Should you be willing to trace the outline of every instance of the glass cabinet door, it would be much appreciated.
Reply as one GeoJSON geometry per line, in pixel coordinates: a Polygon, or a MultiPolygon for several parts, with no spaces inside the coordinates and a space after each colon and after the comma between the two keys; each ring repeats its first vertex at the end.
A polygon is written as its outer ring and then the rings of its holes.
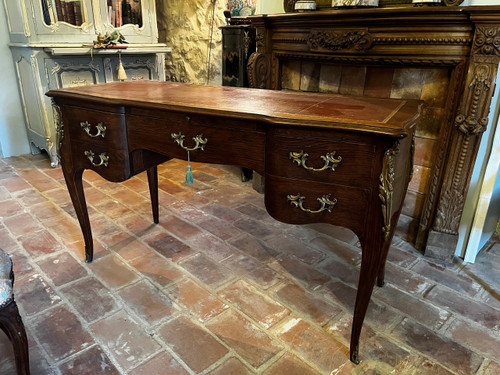
{"type": "Polygon", "coordinates": [[[157,43],[157,33],[155,0],[94,0],[96,5],[99,1],[99,6],[94,5],[94,9],[96,28],[97,32],[105,35],[106,32],[111,33],[116,30],[120,32],[128,43],[157,43]],[[100,8],[97,12],[95,8],[100,8]]]}
{"type": "Polygon", "coordinates": [[[107,9],[108,23],[115,28],[119,28],[123,26],[128,24],[135,25],[140,28],[143,26],[142,13],[142,4],[141,0],[107,0],[107,9]]]}
{"type": "Polygon", "coordinates": [[[61,43],[69,42],[90,44],[97,39],[97,34],[105,35],[107,32],[111,33],[116,30],[120,32],[128,43],[157,43],[158,35],[157,31],[156,18],[155,0],[30,0],[35,16],[35,33],[37,41],[61,43]]]}
{"type": "Polygon", "coordinates": [[[36,36],[40,41],[51,42],[91,42],[95,33],[93,16],[91,2],[90,0],[32,0],[33,8],[35,15],[35,20],[36,36]]]}
{"type": "Polygon", "coordinates": [[[85,12],[85,8],[81,0],[38,0],[41,2],[43,21],[47,26],[53,25],[59,22],[64,22],[74,26],[80,26],[87,21],[85,12]]]}

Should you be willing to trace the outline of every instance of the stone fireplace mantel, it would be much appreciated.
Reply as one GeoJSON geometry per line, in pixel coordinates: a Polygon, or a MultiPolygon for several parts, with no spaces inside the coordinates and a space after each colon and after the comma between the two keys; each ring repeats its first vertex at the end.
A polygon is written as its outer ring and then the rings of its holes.
{"type": "Polygon", "coordinates": [[[313,12],[250,16],[252,24],[257,30],[257,51],[248,62],[251,87],[333,92],[347,94],[415,99],[424,99],[425,106],[422,123],[417,130],[414,176],[407,196],[399,225],[403,234],[427,255],[443,259],[452,257],[458,238],[458,231],[473,168],[482,134],[488,125],[488,114],[494,90],[500,54],[500,6],[464,7],[415,7],[327,10],[313,12]]]}

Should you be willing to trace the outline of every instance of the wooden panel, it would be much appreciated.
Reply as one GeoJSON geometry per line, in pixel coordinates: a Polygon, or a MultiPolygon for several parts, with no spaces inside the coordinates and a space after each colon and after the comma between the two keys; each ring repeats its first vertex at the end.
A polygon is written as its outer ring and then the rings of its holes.
{"type": "Polygon", "coordinates": [[[124,115],[101,111],[96,111],[75,107],[68,106],[66,115],[69,120],[68,126],[70,135],[72,141],[84,141],[90,143],[95,143],[114,148],[126,148],[126,143],[125,122],[124,115]],[[90,134],[94,136],[98,134],[97,125],[101,124],[105,127],[104,136],[90,137],[81,126],[81,122],[87,122],[90,126],[90,134]]]}
{"type": "MultiPolygon", "coordinates": [[[[267,144],[268,149],[266,161],[266,171],[271,174],[311,180],[356,186],[366,186],[372,178],[372,162],[375,157],[375,149],[374,145],[342,141],[342,135],[338,135],[337,140],[333,138],[293,138],[269,136],[267,144]],[[302,152],[308,154],[305,164],[309,167],[318,169],[325,166],[325,160],[321,158],[331,152],[335,152],[333,158],[340,161],[334,169],[326,169],[322,171],[311,171],[296,163],[290,156],[290,152],[302,152]]],[[[327,164],[331,167],[334,162],[327,164]]]]}
{"type": "Polygon", "coordinates": [[[94,143],[80,142],[72,142],[72,167],[76,170],[82,168],[93,170],[110,181],[115,182],[120,182],[126,180],[131,176],[131,172],[129,156],[127,150],[116,150],[111,148],[104,144],[100,145],[94,143]],[[107,165],[101,164],[100,154],[110,158],[107,161],[107,165]],[[91,151],[94,155],[91,161],[85,153],[91,151]],[[93,166],[92,162],[98,164],[93,166]]]}
{"type": "Polygon", "coordinates": [[[187,152],[171,138],[172,133],[182,133],[185,137],[184,145],[192,149],[196,144],[193,138],[199,136],[207,141],[203,150],[199,149],[190,152],[190,160],[201,162],[231,164],[251,168],[262,174],[264,167],[265,133],[248,129],[248,124],[243,121],[239,130],[236,125],[238,121],[233,121],[233,128],[229,127],[232,121],[228,121],[228,127],[218,127],[217,122],[208,117],[196,118],[192,121],[187,121],[185,115],[174,114],[165,116],[173,118],[172,120],[167,120],[155,118],[149,118],[147,122],[143,116],[127,115],[127,123],[130,151],[143,148],[175,158],[187,160],[187,152]],[[179,121],[178,117],[183,117],[185,121],[179,121]],[[155,133],[154,139],[150,136],[155,133]],[[225,150],[222,154],[220,150],[225,150]]]}
{"type": "Polygon", "coordinates": [[[369,199],[369,191],[351,187],[347,188],[343,185],[329,184],[313,184],[309,181],[290,179],[278,177],[266,173],[265,200],[266,208],[270,215],[282,222],[294,224],[303,224],[325,222],[335,225],[340,225],[347,226],[357,234],[362,233],[364,222],[359,218],[367,211],[369,199]],[[287,198],[288,195],[295,195],[299,193],[307,198],[303,206],[312,210],[317,210],[320,206],[317,199],[325,195],[330,194],[331,199],[337,199],[337,203],[330,213],[326,211],[317,214],[305,213],[298,208],[291,205],[287,198]]]}

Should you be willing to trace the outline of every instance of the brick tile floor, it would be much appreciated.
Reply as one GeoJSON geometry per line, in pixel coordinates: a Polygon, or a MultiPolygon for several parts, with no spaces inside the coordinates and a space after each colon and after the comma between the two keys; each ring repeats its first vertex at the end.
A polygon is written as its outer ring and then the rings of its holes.
{"type": "MultiPolygon", "coordinates": [[[[32,374],[36,375],[69,374],[191,375],[426,374],[500,375],[500,243],[492,241],[472,265],[457,260],[447,265],[422,256],[400,237],[394,239],[388,261],[385,287],[375,289],[362,333],[360,353],[362,363],[356,367],[347,358],[355,290],[359,271],[360,251],[357,238],[348,230],[327,225],[290,226],[273,220],[265,211],[262,196],[240,180],[238,168],[193,163],[195,185],[183,185],[186,162],[173,160],[159,167],[160,225],[152,224],[146,176],[142,174],[122,184],[109,183],[90,171],[84,173],[86,193],[94,236],[95,260],[90,264],[84,263],[83,241],[60,168],[52,169],[45,155],[0,159],[0,246],[14,256],[15,294],[29,337],[32,374]]],[[[0,332],[0,375],[14,374],[12,347],[6,336],[0,332]]]]}

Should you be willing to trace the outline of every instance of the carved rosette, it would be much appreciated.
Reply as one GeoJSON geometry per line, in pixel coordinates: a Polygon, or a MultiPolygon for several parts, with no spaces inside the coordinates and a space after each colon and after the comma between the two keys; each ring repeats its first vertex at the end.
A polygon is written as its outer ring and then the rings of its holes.
{"type": "Polygon", "coordinates": [[[311,31],[308,37],[307,42],[311,50],[326,49],[331,51],[348,50],[352,50],[365,51],[371,48],[373,43],[372,35],[366,31],[359,31],[355,30],[345,31],[334,31],[336,32],[317,30],[315,31],[311,31]]]}
{"type": "Polygon", "coordinates": [[[395,156],[399,153],[399,141],[394,144],[394,146],[385,152],[383,161],[382,172],[379,178],[380,185],[379,186],[379,196],[381,203],[384,225],[382,228],[386,242],[389,237],[391,229],[391,222],[393,207],[393,189],[395,176],[394,163],[395,156]]]}
{"type": "Polygon", "coordinates": [[[473,53],[483,55],[500,55],[500,28],[494,27],[478,27],[476,30],[475,39],[474,37],[473,53]]]}
{"type": "Polygon", "coordinates": [[[264,54],[256,52],[251,55],[248,61],[247,68],[249,86],[253,88],[261,88],[263,89],[268,88],[268,84],[271,70],[269,61],[268,57],[264,54]]]}

